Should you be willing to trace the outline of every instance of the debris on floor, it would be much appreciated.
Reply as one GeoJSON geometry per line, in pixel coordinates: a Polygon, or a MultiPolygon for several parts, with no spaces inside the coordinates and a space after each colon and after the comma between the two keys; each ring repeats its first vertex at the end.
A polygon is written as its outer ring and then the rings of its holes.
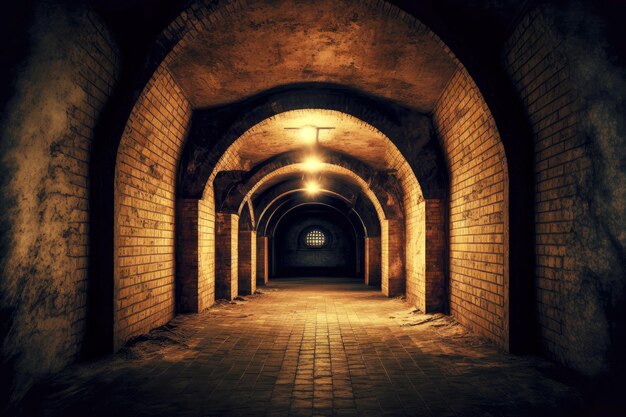
{"type": "Polygon", "coordinates": [[[440,319],[442,317],[436,314],[434,315],[426,315],[426,317],[425,318],[410,322],[404,323],[403,322],[402,326],[416,326],[431,322],[432,321],[440,319]]]}
{"type": "Polygon", "coordinates": [[[143,359],[162,358],[168,354],[172,350],[189,349],[190,347],[187,342],[189,335],[189,330],[185,331],[185,329],[170,323],[155,329],[146,334],[138,336],[132,339],[121,349],[120,354],[129,359],[143,359]]]}

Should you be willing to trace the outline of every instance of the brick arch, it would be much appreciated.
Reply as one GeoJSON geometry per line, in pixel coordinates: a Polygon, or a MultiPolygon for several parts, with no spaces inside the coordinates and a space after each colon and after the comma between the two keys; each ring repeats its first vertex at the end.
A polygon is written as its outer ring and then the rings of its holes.
{"type": "MultiPolygon", "coordinates": [[[[380,237],[380,223],[378,218],[378,214],[370,200],[361,196],[357,188],[343,183],[333,182],[331,184],[327,184],[327,188],[319,190],[321,195],[336,199],[351,207],[353,211],[363,225],[366,236],[375,237],[380,237]]],[[[275,211],[288,200],[301,198],[307,191],[301,187],[300,178],[280,183],[268,189],[253,200],[257,221],[257,230],[260,236],[266,235],[266,226],[275,211]]]]}
{"type": "Polygon", "coordinates": [[[285,193],[270,207],[264,220],[260,225],[264,228],[258,232],[265,236],[269,236],[281,212],[296,205],[309,204],[320,204],[331,205],[336,208],[339,207],[344,207],[345,211],[349,211],[346,215],[352,223],[359,226],[358,229],[362,231],[362,237],[379,237],[375,230],[372,232],[372,228],[368,229],[366,223],[361,216],[359,212],[348,207],[345,207],[346,202],[340,196],[325,190],[320,190],[320,198],[310,201],[306,199],[307,194],[305,189],[296,189],[291,192],[285,193]]]}
{"type": "MultiPolygon", "coordinates": [[[[323,176],[330,174],[339,178],[343,181],[353,184],[359,187],[362,193],[366,195],[375,208],[380,221],[392,219],[398,219],[394,215],[401,213],[392,204],[386,203],[381,203],[379,196],[371,187],[369,182],[361,176],[362,172],[356,172],[347,167],[338,164],[334,161],[326,161],[323,165],[321,172],[323,176]]],[[[260,171],[261,176],[258,177],[254,176],[255,182],[246,184],[241,202],[237,204],[237,210],[241,209],[254,193],[266,187],[268,183],[288,177],[302,172],[303,164],[291,162],[277,167],[272,167],[266,172],[260,171]]]]}
{"type": "MultiPolygon", "coordinates": [[[[149,106],[145,103],[159,96],[163,96],[170,100],[176,101],[168,90],[177,90],[174,82],[168,70],[166,65],[162,65],[167,61],[167,55],[171,50],[170,46],[174,45],[179,41],[184,42],[184,33],[191,33],[191,28],[186,20],[193,21],[195,20],[186,16],[180,21],[176,21],[167,31],[171,36],[165,36],[170,40],[164,39],[159,40],[159,48],[163,49],[152,57],[149,66],[156,69],[146,77],[150,79],[145,86],[138,102],[143,102],[139,106],[141,112],[136,112],[137,106],[133,111],[127,123],[127,128],[135,125],[138,133],[137,136],[142,136],[146,137],[155,133],[153,127],[149,128],[149,132],[145,132],[145,119],[149,114],[149,106]],[[186,27],[177,33],[173,26],[179,25],[179,28],[186,27]],[[171,87],[164,87],[169,84],[171,87]]],[[[504,206],[503,215],[505,219],[500,223],[503,229],[509,228],[506,220],[509,210],[509,198],[511,201],[511,207],[516,209],[511,211],[511,218],[525,220],[532,212],[525,197],[528,193],[524,190],[532,185],[532,174],[526,186],[522,181],[529,178],[523,174],[527,171],[519,161],[524,159],[520,158],[512,158],[513,164],[506,164],[501,172],[504,178],[501,182],[505,185],[502,194],[502,201],[504,206]],[[515,172],[512,178],[512,187],[509,188],[507,182],[509,171],[515,172]],[[517,194],[515,190],[521,190],[517,194]]],[[[92,193],[92,205],[95,207],[94,214],[93,240],[100,242],[99,236],[104,236],[102,245],[106,246],[106,243],[116,243],[110,247],[117,246],[119,232],[123,225],[117,220],[118,204],[108,203],[107,200],[113,200],[105,188],[105,192],[100,194],[96,192],[92,193]],[[109,222],[119,222],[113,227],[115,236],[109,236],[110,226],[109,222]],[[109,231],[103,232],[103,224],[109,231]],[[99,218],[105,218],[101,224],[99,218]],[[101,204],[106,208],[100,209],[101,204]],[[102,216],[98,215],[101,212],[105,214],[102,216]],[[109,204],[112,206],[109,211],[109,204]]],[[[523,146],[519,144],[519,140],[511,140],[511,137],[518,139],[513,135],[509,135],[501,139],[495,126],[495,121],[478,87],[474,82],[463,66],[459,63],[458,73],[454,85],[460,85],[462,79],[468,82],[463,85],[469,89],[474,97],[469,103],[468,107],[471,107],[475,113],[481,113],[492,122],[496,133],[493,137],[495,147],[499,147],[504,149],[508,155],[523,146]],[[502,141],[503,139],[508,146],[503,148],[502,141]]],[[[499,276],[502,278],[493,278],[497,281],[502,281],[502,286],[501,296],[505,299],[514,292],[508,285],[508,264],[510,259],[512,270],[517,271],[527,271],[532,264],[531,262],[524,266],[525,252],[523,246],[517,250],[507,251],[505,241],[503,246],[495,256],[502,267],[503,273],[499,276]]],[[[507,333],[509,324],[506,309],[499,308],[497,315],[501,315],[502,319],[498,318],[501,323],[497,325],[501,328],[496,333],[489,328],[494,324],[486,320],[481,324],[473,324],[472,321],[467,319],[469,309],[460,308],[454,314],[460,317],[464,316],[464,322],[480,332],[496,340],[503,345],[508,347],[507,333]]],[[[118,338],[120,342],[129,337],[132,332],[139,333],[145,331],[156,324],[164,322],[171,315],[173,310],[171,307],[161,310],[151,305],[147,307],[153,309],[155,321],[140,320],[133,324],[126,323],[130,326],[135,326],[133,330],[124,333],[118,338]],[[144,323],[140,325],[136,324],[144,323]]],[[[114,275],[118,275],[121,267],[119,257],[120,259],[119,251],[115,247],[113,255],[108,259],[115,258],[115,263],[112,268],[105,262],[105,268],[100,268],[97,266],[104,263],[98,260],[100,255],[95,256],[96,260],[92,262],[91,267],[95,271],[94,276],[96,281],[100,281],[102,277],[101,274],[106,274],[108,270],[114,275]],[[106,272],[100,272],[101,269],[106,272]]],[[[114,193],[116,202],[120,196],[118,184],[117,180],[112,180],[109,167],[96,164],[95,173],[102,171],[103,176],[95,175],[95,183],[94,190],[100,189],[102,177],[104,182],[111,180],[111,193],[114,193]]],[[[152,163],[149,157],[147,161],[140,156],[138,158],[141,166],[140,175],[147,175],[157,179],[164,172],[163,178],[171,176],[169,171],[159,171],[159,167],[152,163]]],[[[183,103],[182,107],[184,108],[176,129],[182,131],[182,136],[184,137],[189,124],[189,119],[190,105],[186,101],[184,95],[180,94],[178,102],[183,103]]],[[[511,221],[517,237],[511,241],[526,242],[522,237],[531,233],[532,228],[524,229],[526,222],[522,221],[511,221]]],[[[450,174],[458,168],[466,169],[470,164],[467,163],[467,157],[460,165],[453,160],[457,155],[446,155],[446,160],[448,161],[450,174]]],[[[454,141],[455,134],[449,134],[445,140],[446,151],[450,151],[455,148],[454,141]]],[[[147,190],[139,189],[126,193],[122,197],[131,201],[136,197],[131,194],[135,193],[139,196],[147,190]]],[[[172,152],[174,161],[179,159],[182,151],[178,149],[167,149],[172,152]]],[[[167,141],[162,138],[157,138],[157,148],[167,147],[167,141]]],[[[457,213],[458,216],[467,216],[471,218],[474,214],[466,211],[467,212],[457,213]]],[[[211,219],[203,217],[202,222],[207,224],[206,228],[210,228],[211,219]]],[[[518,283],[525,277],[523,272],[514,272],[521,276],[515,279],[518,283]]],[[[169,254],[169,258],[167,262],[173,262],[174,257],[173,250],[169,254]]],[[[212,204],[207,201],[196,203],[201,206],[206,206],[212,204]]],[[[434,112],[441,114],[444,106],[442,105],[434,112]]],[[[479,254],[481,249],[472,249],[473,254],[479,254]]],[[[137,221],[137,216],[131,215],[130,217],[131,221],[137,221]]],[[[101,257],[107,259],[108,248],[101,257]]],[[[472,288],[467,287],[466,283],[462,283],[467,294],[467,290],[472,288]]],[[[118,285],[118,278],[113,279],[114,286],[118,285]]],[[[127,130],[123,136],[134,134],[127,130]]],[[[171,200],[167,202],[168,213],[169,212],[171,200]]],[[[160,234],[159,229],[152,229],[156,234],[160,234]]],[[[171,184],[167,183],[165,188],[171,188],[171,184]]],[[[504,240],[508,242],[508,236],[504,236],[504,240]]],[[[105,281],[112,277],[104,276],[105,281]]],[[[157,128],[155,136],[160,135],[157,128]]],[[[136,238],[130,236],[126,236],[131,240],[136,238]]],[[[134,246],[124,249],[133,250],[134,246]]],[[[131,154],[128,160],[134,159],[131,154]]],[[[426,195],[426,188],[423,189],[424,195],[426,195]]],[[[476,263],[482,260],[471,260],[476,263]]],[[[504,306],[506,301],[499,303],[504,306]]],[[[139,144],[141,150],[144,145],[139,144]]],[[[171,280],[171,273],[167,278],[171,280]]],[[[94,152],[94,154],[99,154],[102,152],[94,152]]],[[[498,119],[498,125],[500,125],[500,119],[498,119]]],[[[439,129],[441,133],[445,129],[439,129]]],[[[461,174],[459,171],[453,174],[461,174]]],[[[486,185],[480,184],[480,188],[486,185]]],[[[116,346],[120,346],[116,340],[116,346]]],[[[410,15],[409,19],[414,19],[410,15]]],[[[113,145],[117,148],[117,143],[113,145]]],[[[116,169],[116,174],[120,171],[116,169]]],[[[208,259],[207,255],[203,258],[208,259]]],[[[485,166],[486,170],[490,168],[485,166]]],[[[138,156],[141,152],[136,153],[138,156]]],[[[520,301],[515,304],[519,305],[520,301]]],[[[159,115],[158,119],[162,119],[159,115]]],[[[101,252],[95,250],[93,252],[101,252]]],[[[132,154],[132,149],[129,153],[132,154]]]]}
{"type": "Polygon", "coordinates": [[[275,226],[277,219],[286,211],[298,204],[315,204],[321,202],[332,206],[341,211],[350,221],[355,229],[361,231],[357,240],[358,275],[369,285],[380,286],[381,281],[380,270],[381,259],[380,242],[381,228],[377,213],[369,199],[362,196],[358,189],[336,181],[327,184],[331,190],[322,189],[313,200],[306,190],[301,188],[302,184],[300,178],[279,183],[263,193],[255,201],[254,205],[258,210],[257,241],[257,283],[261,285],[266,284],[270,276],[271,231],[275,226]]]}
{"type": "MultiPolygon", "coordinates": [[[[329,168],[328,172],[336,174],[348,180],[356,180],[358,185],[371,200],[382,219],[399,219],[404,217],[403,209],[402,192],[396,178],[385,173],[377,172],[370,166],[350,156],[327,150],[319,150],[315,152],[329,168]],[[345,176],[341,170],[333,167],[345,168],[346,172],[353,172],[356,176],[345,176]]],[[[235,213],[240,214],[247,201],[264,187],[266,179],[278,174],[284,168],[291,166],[286,175],[302,172],[301,162],[307,155],[307,151],[298,150],[282,154],[268,160],[256,167],[242,180],[231,186],[228,193],[222,198],[216,198],[216,207],[218,211],[235,213]]]]}
{"type": "Polygon", "coordinates": [[[253,210],[249,201],[243,201],[241,210],[239,213],[239,223],[240,221],[239,230],[246,230],[250,231],[252,230],[256,230],[257,225],[257,221],[253,210]]]}
{"type": "Polygon", "coordinates": [[[182,198],[201,198],[204,194],[219,172],[239,169],[236,155],[245,145],[249,137],[261,129],[264,123],[279,122],[293,114],[313,111],[342,119],[346,119],[368,131],[384,144],[386,159],[390,168],[396,171],[398,177],[414,188],[414,197],[418,199],[445,198],[447,183],[444,165],[431,162],[443,157],[438,144],[433,144],[433,139],[426,144],[420,144],[417,149],[409,149],[404,144],[410,139],[398,118],[398,113],[409,112],[401,107],[391,112],[382,111],[389,103],[373,101],[369,98],[337,89],[337,86],[319,85],[315,84],[306,86],[286,86],[287,90],[266,94],[238,107],[238,116],[232,124],[220,130],[217,136],[210,137],[211,133],[203,131],[190,135],[182,155],[178,185],[182,198]]]}
{"type": "MultiPolygon", "coordinates": [[[[355,172],[345,166],[351,160],[331,154],[326,155],[336,157],[335,165],[328,161],[323,162],[321,172],[326,175],[330,174],[338,177],[347,182],[356,184],[374,205],[381,224],[381,258],[380,262],[382,290],[386,295],[396,295],[401,293],[405,279],[403,241],[405,235],[403,218],[387,217],[387,213],[394,215],[400,215],[402,211],[395,208],[388,210],[394,206],[386,202],[387,212],[379,200],[377,194],[370,188],[371,178],[369,183],[358,174],[372,174],[371,170],[367,170],[364,165],[355,163],[349,168],[355,168],[360,171],[355,172]]],[[[266,164],[265,169],[261,168],[251,177],[255,182],[249,183],[244,194],[236,202],[231,213],[217,213],[217,233],[219,237],[220,221],[227,232],[232,226],[232,220],[219,220],[223,218],[230,219],[238,214],[243,206],[257,190],[261,189],[265,184],[280,180],[298,173],[302,172],[302,164],[293,162],[293,155],[290,154],[266,164]]],[[[218,260],[225,256],[217,254],[218,260]]],[[[212,194],[212,187],[207,187],[212,194]]],[[[219,242],[216,248],[220,248],[219,242]]]]}

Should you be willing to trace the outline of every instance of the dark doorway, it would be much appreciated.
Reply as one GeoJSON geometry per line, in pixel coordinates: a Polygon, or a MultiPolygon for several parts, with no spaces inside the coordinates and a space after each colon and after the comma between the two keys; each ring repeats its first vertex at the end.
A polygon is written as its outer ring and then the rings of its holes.
{"type": "Polygon", "coordinates": [[[317,205],[315,206],[301,206],[287,213],[277,224],[272,241],[272,261],[273,265],[274,277],[308,277],[312,276],[341,277],[356,277],[359,269],[357,263],[363,258],[357,255],[356,232],[350,220],[342,213],[334,208],[317,205]]]}

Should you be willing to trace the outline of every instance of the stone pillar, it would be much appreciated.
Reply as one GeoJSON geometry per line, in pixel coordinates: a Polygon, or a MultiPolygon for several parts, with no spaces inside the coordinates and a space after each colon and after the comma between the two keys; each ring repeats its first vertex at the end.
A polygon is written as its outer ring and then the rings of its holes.
{"type": "Polygon", "coordinates": [[[370,286],[381,287],[381,237],[365,237],[364,241],[364,252],[365,256],[364,263],[364,272],[365,284],[370,286]]]}
{"type": "Polygon", "coordinates": [[[405,290],[404,249],[404,219],[384,219],[381,223],[381,291],[387,296],[391,297],[404,294],[405,290]]]}
{"type": "Polygon", "coordinates": [[[269,275],[269,253],[268,248],[269,244],[269,240],[267,236],[259,236],[257,239],[257,263],[256,261],[257,268],[257,272],[256,276],[257,280],[257,286],[266,285],[268,281],[269,275]]]}
{"type": "Polygon", "coordinates": [[[216,298],[221,299],[233,300],[238,294],[238,224],[239,222],[238,215],[229,213],[216,213],[216,240],[215,244],[216,248],[216,271],[215,275],[216,287],[216,298]]]}
{"type": "Polygon", "coordinates": [[[257,252],[256,247],[257,243],[256,232],[248,230],[241,230],[239,233],[239,239],[238,246],[239,250],[238,269],[238,282],[239,295],[248,295],[252,294],[256,291],[257,271],[257,252]]]}

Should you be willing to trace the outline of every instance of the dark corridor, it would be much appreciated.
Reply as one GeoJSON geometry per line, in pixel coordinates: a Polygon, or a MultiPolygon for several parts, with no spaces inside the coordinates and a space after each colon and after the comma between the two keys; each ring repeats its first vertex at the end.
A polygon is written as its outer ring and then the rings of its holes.
{"type": "Polygon", "coordinates": [[[357,240],[357,231],[354,226],[342,212],[330,206],[320,205],[305,205],[296,208],[283,216],[276,227],[273,239],[271,256],[273,277],[349,277],[357,277],[361,270],[363,244],[357,246],[357,241],[363,241],[362,233],[357,240]]]}

